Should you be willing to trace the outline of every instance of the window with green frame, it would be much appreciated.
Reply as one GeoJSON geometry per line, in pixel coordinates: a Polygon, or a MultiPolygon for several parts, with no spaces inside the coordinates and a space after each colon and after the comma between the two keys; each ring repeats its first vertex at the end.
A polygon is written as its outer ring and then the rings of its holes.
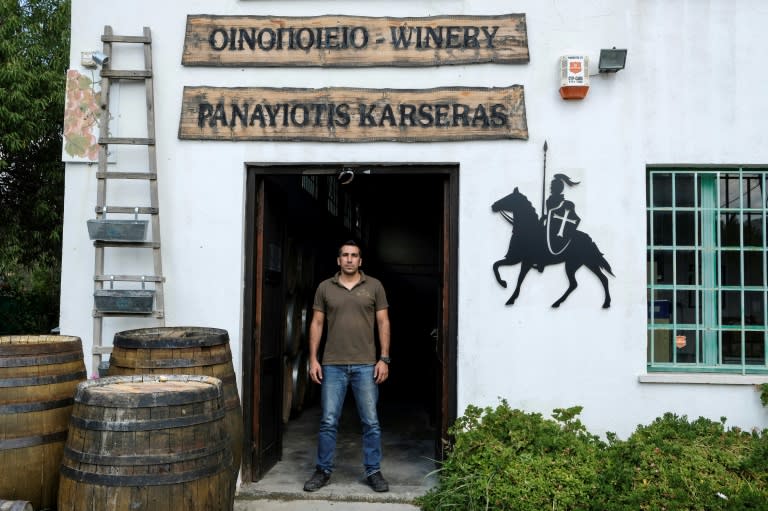
{"type": "Polygon", "coordinates": [[[768,373],[766,355],[768,316],[768,288],[766,259],[768,211],[766,193],[768,181],[768,168],[722,168],[718,169],[650,168],[647,181],[647,269],[648,331],[647,358],[649,371],[675,371],[748,373],[768,373]]]}

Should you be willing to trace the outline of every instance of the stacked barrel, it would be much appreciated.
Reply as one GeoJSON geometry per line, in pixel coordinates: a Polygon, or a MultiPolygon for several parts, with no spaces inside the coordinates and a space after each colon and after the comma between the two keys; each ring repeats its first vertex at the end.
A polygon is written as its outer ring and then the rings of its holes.
{"type": "Polygon", "coordinates": [[[128,509],[147,511],[196,510],[230,511],[233,507],[236,484],[243,448],[243,420],[226,330],[194,327],[167,327],[123,331],[116,334],[107,378],[87,380],[80,338],[68,336],[0,336],[0,511],[24,511],[55,509],[62,511],[120,511],[128,509]]]}
{"type": "Polygon", "coordinates": [[[69,336],[19,336],[0,336],[0,473],[0,509],[26,510],[30,507],[37,509],[54,509],[56,505],[59,483],[59,470],[62,459],[76,387],[87,378],[84,363],[81,338],[69,336]]]}

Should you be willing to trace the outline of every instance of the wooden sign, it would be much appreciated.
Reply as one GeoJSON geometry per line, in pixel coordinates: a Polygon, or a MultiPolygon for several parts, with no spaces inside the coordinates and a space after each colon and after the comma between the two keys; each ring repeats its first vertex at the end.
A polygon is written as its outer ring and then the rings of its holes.
{"type": "Polygon", "coordinates": [[[202,140],[367,142],[375,141],[420,142],[495,139],[528,139],[523,85],[501,88],[446,87],[416,90],[337,88],[309,89],[184,87],[178,138],[202,140]]]}
{"type": "Polygon", "coordinates": [[[404,66],[430,66],[484,63],[521,64],[529,61],[526,19],[524,14],[509,14],[497,16],[443,16],[416,18],[405,18],[345,16],[296,17],[188,15],[182,64],[189,66],[306,66],[329,67],[404,66]]]}

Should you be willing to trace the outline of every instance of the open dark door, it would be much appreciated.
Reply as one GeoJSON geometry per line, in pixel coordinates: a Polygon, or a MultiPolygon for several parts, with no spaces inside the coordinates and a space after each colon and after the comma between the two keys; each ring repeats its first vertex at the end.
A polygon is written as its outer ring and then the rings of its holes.
{"type": "Polygon", "coordinates": [[[259,480],[278,460],[282,451],[281,424],[283,391],[281,366],[282,348],[282,326],[281,322],[283,302],[283,250],[285,235],[285,227],[281,221],[284,217],[278,192],[262,177],[249,175],[249,187],[253,196],[255,223],[253,238],[252,270],[253,280],[253,308],[251,358],[252,362],[250,407],[252,416],[250,422],[250,451],[249,456],[251,480],[259,480]]]}
{"type": "Polygon", "coordinates": [[[437,327],[433,333],[435,345],[435,367],[437,396],[436,403],[436,453],[439,459],[444,459],[449,442],[448,429],[457,416],[456,393],[456,324],[455,301],[457,294],[457,254],[458,197],[457,176],[455,172],[447,174],[443,182],[443,214],[440,239],[439,279],[437,327]]]}

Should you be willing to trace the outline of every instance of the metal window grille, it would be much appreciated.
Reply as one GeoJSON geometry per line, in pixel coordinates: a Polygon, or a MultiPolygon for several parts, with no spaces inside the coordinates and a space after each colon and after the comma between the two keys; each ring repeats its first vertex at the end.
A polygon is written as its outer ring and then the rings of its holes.
{"type": "Polygon", "coordinates": [[[327,209],[330,214],[334,216],[338,216],[338,197],[339,193],[338,186],[338,182],[335,176],[327,176],[327,209]]]}
{"type": "Polygon", "coordinates": [[[318,188],[317,177],[319,176],[313,175],[303,175],[301,181],[301,185],[304,190],[311,196],[315,199],[319,198],[318,197],[318,188]]]}
{"type": "Polygon", "coordinates": [[[768,373],[768,362],[766,358],[768,318],[768,268],[766,264],[766,221],[768,214],[766,203],[767,169],[743,168],[711,169],[653,169],[648,171],[647,192],[647,267],[648,331],[647,358],[649,371],[682,371],[748,373],[768,373]]]}

